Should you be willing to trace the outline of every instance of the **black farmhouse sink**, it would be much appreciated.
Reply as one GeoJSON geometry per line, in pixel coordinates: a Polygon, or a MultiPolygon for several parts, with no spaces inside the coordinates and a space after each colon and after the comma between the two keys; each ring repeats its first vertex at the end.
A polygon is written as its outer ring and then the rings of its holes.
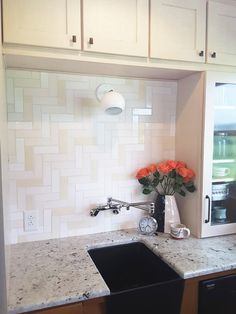
{"type": "Polygon", "coordinates": [[[183,290],[184,280],[163,261],[142,243],[138,242],[133,243],[97,248],[89,250],[90,255],[95,264],[110,290],[112,294],[107,297],[107,314],[164,314],[179,314],[181,303],[183,290]]]}

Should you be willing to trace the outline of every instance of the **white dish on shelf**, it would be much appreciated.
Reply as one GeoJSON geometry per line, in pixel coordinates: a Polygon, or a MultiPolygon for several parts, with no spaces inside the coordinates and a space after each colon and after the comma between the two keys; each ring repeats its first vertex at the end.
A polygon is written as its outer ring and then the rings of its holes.
{"type": "Polygon", "coordinates": [[[228,183],[224,183],[220,184],[216,184],[212,186],[212,200],[214,201],[218,201],[227,199],[229,194],[229,190],[228,183]]]}
{"type": "Polygon", "coordinates": [[[222,178],[220,177],[225,177],[229,175],[230,173],[230,168],[226,167],[224,167],[214,166],[213,169],[213,177],[218,178],[218,177],[222,178]]]}
{"type": "Polygon", "coordinates": [[[223,182],[221,183],[227,182],[231,182],[236,181],[236,179],[234,178],[226,178],[220,177],[222,178],[212,178],[212,183],[218,183],[223,182]]]}
{"type": "Polygon", "coordinates": [[[232,163],[236,162],[236,159],[217,159],[213,160],[214,165],[215,164],[224,163],[232,163]]]}

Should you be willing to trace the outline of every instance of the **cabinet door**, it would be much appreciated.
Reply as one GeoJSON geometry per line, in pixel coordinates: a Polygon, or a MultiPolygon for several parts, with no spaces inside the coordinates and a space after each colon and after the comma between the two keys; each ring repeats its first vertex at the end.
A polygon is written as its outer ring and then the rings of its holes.
{"type": "Polygon", "coordinates": [[[84,50],[97,52],[127,55],[147,57],[148,55],[148,0],[87,0],[83,0],[83,18],[84,40],[84,50]]]}
{"type": "Polygon", "coordinates": [[[33,312],[29,312],[29,314],[105,314],[106,312],[105,302],[105,298],[101,297],[103,298],[98,298],[85,301],[68,305],[64,305],[52,308],[39,310],[33,312]]]}
{"type": "Polygon", "coordinates": [[[4,42],[20,44],[62,48],[73,49],[80,49],[81,44],[80,27],[80,0],[10,0],[3,0],[3,6],[4,42]]]}
{"type": "Polygon", "coordinates": [[[207,58],[207,62],[210,63],[226,65],[231,65],[236,66],[236,6],[228,5],[209,1],[208,6],[208,32],[207,43],[208,49],[207,58]]]}
{"type": "Polygon", "coordinates": [[[93,299],[83,302],[83,314],[106,314],[106,311],[105,298],[96,298],[98,299],[93,299]]]}
{"type": "Polygon", "coordinates": [[[151,47],[150,56],[153,58],[167,59],[200,62],[205,62],[205,39],[206,17],[206,0],[151,0],[151,47]]]}
{"type": "Polygon", "coordinates": [[[206,88],[205,120],[204,133],[204,145],[203,172],[202,225],[202,236],[211,236],[236,233],[236,123],[236,74],[211,73],[207,73],[206,88]]]}
{"type": "Polygon", "coordinates": [[[63,306],[46,309],[41,310],[28,313],[31,314],[83,314],[83,304],[81,303],[75,303],[77,304],[67,305],[63,305],[63,306]]]}

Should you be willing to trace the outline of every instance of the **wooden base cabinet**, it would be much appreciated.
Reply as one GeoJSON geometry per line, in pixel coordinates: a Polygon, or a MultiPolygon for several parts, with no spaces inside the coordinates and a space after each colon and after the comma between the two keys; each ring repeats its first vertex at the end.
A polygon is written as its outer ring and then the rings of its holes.
{"type": "Polygon", "coordinates": [[[105,298],[100,298],[96,299],[83,302],[83,314],[105,314],[105,298]]]}
{"type": "Polygon", "coordinates": [[[97,299],[92,299],[90,300],[72,304],[55,307],[52,308],[35,311],[34,311],[27,314],[105,314],[105,298],[95,298],[97,299]]]}
{"type": "MultiPolygon", "coordinates": [[[[236,270],[228,270],[230,271],[225,271],[192,278],[185,280],[184,293],[183,292],[182,304],[180,314],[198,314],[199,282],[210,279],[214,279],[220,277],[236,274],[236,270]]],[[[36,311],[27,314],[106,314],[105,305],[105,297],[101,297],[103,298],[98,298],[69,305],[67,305],[36,311]]],[[[133,312],[129,314],[134,314],[133,312]]]]}

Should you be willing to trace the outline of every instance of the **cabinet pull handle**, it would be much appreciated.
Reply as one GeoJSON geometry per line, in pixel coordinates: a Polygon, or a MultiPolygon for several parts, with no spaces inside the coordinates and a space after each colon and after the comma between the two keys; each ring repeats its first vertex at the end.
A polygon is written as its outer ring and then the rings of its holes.
{"type": "Polygon", "coordinates": [[[208,217],[209,218],[205,219],[205,223],[209,223],[210,219],[210,206],[211,208],[210,204],[211,206],[211,201],[209,196],[207,194],[205,198],[208,200],[208,217]]]}
{"type": "Polygon", "coordinates": [[[216,58],[216,52],[213,52],[211,55],[212,58],[216,58]]]}
{"type": "Polygon", "coordinates": [[[204,51],[203,50],[199,52],[199,56],[203,57],[204,55],[204,51]]]}
{"type": "Polygon", "coordinates": [[[91,36],[89,39],[89,44],[92,45],[94,44],[94,40],[91,36]]]}
{"type": "Polygon", "coordinates": [[[76,35],[72,35],[72,42],[75,43],[76,43],[77,39],[76,35]]]}

